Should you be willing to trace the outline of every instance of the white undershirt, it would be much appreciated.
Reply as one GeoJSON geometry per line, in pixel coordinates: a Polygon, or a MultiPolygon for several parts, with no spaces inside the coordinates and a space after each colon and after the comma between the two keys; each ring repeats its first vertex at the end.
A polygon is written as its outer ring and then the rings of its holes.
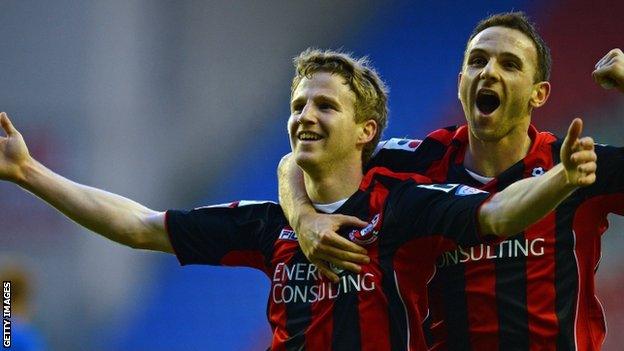
{"type": "Polygon", "coordinates": [[[483,176],[469,170],[470,169],[465,168],[466,172],[474,179],[483,184],[484,184],[488,183],[494,179],[494,177],[489,177],[483,176]]]}
{"type": "Polygon", "coordinates": [[[314,208],[319,211],[326,213],[332,213],[334,212],[345,203],[348,199],[349,198],[346,198],[333,203],[325,204],[319,204],[313,203],[314,208]]]}

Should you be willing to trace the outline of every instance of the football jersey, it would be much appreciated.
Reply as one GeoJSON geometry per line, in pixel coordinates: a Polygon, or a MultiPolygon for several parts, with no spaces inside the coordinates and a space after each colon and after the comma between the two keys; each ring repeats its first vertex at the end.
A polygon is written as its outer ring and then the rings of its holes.
{"type": "Polygon", "coordinates": [[[234,203],[224,206],[201,207],[190,211],[169,210],[166,215],[167,230],[176,255],[181,264],[202,264],[252,267],[263,271],[272,283],[268,298],[267,316],[273,333],[271,350],[427,350],[421,322],[427,317],[427,282],[434,274],[436,257],[460,244],[468,247],[482,242],[477,229],[477,210],[490,194],[463,185],[451,184],[431,184],[427,178],[415,175],[396,174],[383,169],[374,169],[366,175],[359,188],[336,212],[356,216],[368,222],[368,226],[360,229],[344,228],[341,235],[367,248],[371,262],[362,266],[360,274],[333,268],[340,278],[338,283],[330,282],[321,276],[314,265],[307,260],[299,246],[296,233],[291,229],[279,205],[272,203],[234,203]]]}
{"type": "MultiPolygon", "coordinates": [[[[598,156],[597,180],[593,185],[579,189],[547,216],[523,232],[495,245],[462,246],[441,255],[437,262],[437,274],[430,285],[431,313],[423,326],[432,350],[599,350],[604,340],[606,329],[603,310],[595,292],[594,274],[598,268],[601,252],[601,236],[608,227],[607,217],[609,213],[624,214],[624,149],[598,144],[595,149],[598,156]]],[[[487,183],[482,185],[469,175],[462,164],[468,143],[468,128],[463,126],[437,130],[421,141],[403,140],[402,145],[418,145],[412,149],[394,147],[400,140],[380,144],[378,151],[370,166],[385,166],[395,171],[423,173],[435,182],[464,183],[494,193],[523,178],[540,176],[558,163],[562,140],[549,133],[538,132],[532,125],[528,131],[532,144],[527,156],[487,183]]]]}

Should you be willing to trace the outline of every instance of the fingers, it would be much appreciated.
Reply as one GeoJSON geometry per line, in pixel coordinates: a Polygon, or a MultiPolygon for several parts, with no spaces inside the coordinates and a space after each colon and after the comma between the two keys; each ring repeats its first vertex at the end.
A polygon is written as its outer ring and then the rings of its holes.
{"type": "Polygon", "coordinates": [[[610,63],[609,62],[616,57],[624,54],[621,49],[617,48],[615,48],[610,51],[597,62],[595,66],[595,69],[599,69],[600,67],[610,63]]]}
{"type": "Polygon", "coordinates": [[[345,269],[355,273],[360,273],[362,269],[361,266],[351,262],[338,260],[335,257],[324,254],[319,254],[318,257],[322,260],[332,265],[337,268],[339,268],[345,270],[345,269]]]}
{"type": "Polygon", "coordinates": [[[0,115],[0,124],[7,135],[7,136],[11,136],[16,134],[18,133],[17,131],[12,124],[7,115],[5,112],[1,112],[0,115]]]}
{"type": "MultiPolygon", "coordinates": [[[[370,262],[370,258],[366,254],[362,254],[346,251],[330,246],[324,246],[319,249],[318,256],[322,255],[324,259],[338,265],[342,265],[342,263],[347,261],[353,263],[365,264],[370,262]]],[[[357,266],[357,270],[359,270],[359,266],[357,266]]]]}
{"type": "Polygon", "coordinates": [[[602,88],[607,89],[607,90],[616,87],[616,84],[614,80],[609,77],[609,72],[608,67],[604,67],[602,68],[594,71],[592,74],[593,77],[595,82],[599,84],[602,88]]]}
{"type": "Polygon", "coordinates": [[[595,172],[582,177],[578,178],[577,182],[579,186],[588,186],[592,184],[596,181],[596,176],[595,172]]]}
{"type": "Polygon", "coordinates": [[[572,150],[573,152],[570,157],[570,160],[576,164],[578,170],[582,172],[585,170],[590,171],[591,168],[596,165],[597,156],[594,150],[594,140],[590,137],[583,137],[576,143],[576,147],[572,150]]]}
{"type": "Polygon", "coordinates": [[[595,69],[592,73],[594,80],[604,88],[609,89],[616,87],[624,91],[624,53],[619,49],[613,49],[606,55],[595,65],[595,69]]]}
{"type": "Polygon", "coordinates": [[[582,164],[578,166],[577,165],[577,170],[582,173],[587,174],[594,173],[597,169],[597,164],[594,162],[589,162],[587,163],[582,164]]]}
{"type": "Polygon", "coordinates": [[[568,130],[567,137],[574,141],[576,141],[580,136],[582,132],[583,127],[583,123],[581,119],[579,118],[575,118],[571,123],[568,130]]]}
{"type": "Polygon", "coordinates": [[[611,78],[612,66],[606,65],[592,72],[592,75],[596,83],[605,89],[611,89],[617,86],[616,81],[611,78]]]}
{"type": "Polygon", "coordinates": [[[330,268],[333,267],[358,273],[362,270],[360,264],[366,264],[370,262],[370,258],[367,255],[367,250],[362,247],[339,235],[336,231],[341,228],[359,228],[367,226],[368,223],[356,217],[336,214],[337,215],[323,215],[309,221],[305,227],[309,229],[301,229],[301,235],[299,235],[299,243],[304,253],[309,260],[316,265],[320,273],[325,277],[333,281],[338,281],[338,275],[330,268]]]}
{"type": "Polygon", "coordinates": [[[571,155],[571,159],[577,166],[582,164],[585,163],[592,162],[596,161],[597,158],[595,152],[592,150],[584,150],[582,151],[578,151],[571,155]]]}
{"type": "Polygon", "coordinates": [[[579,140],[577,148],[570,158],[572,162],[576,165],[576,170],[577,174],[576,183],[579,186],[587,186],[592,184],[596,181],[597,160],[597,156],[594,150],[595,143],[591,137],[585,137],[579,140]]]}
{"type": "Polygon", "coordinates": [[[320,274],[324,276],[334,283],[338,282],[339,278],[338,275],[333,272],[329,267],[327,263],[320,260],[313,260],[315,261],[311,261],[317,268],[320,274]]]}
{"type": "Polygon", "coordinates": [[[366,255],[367,253],[366,249],[356,244],[334,232],[330,232],[322,235],[319,243],[322,245],[331,246],[341,250],[347,251],[356,254],[366,255]]]}
{"type": "Polygon", "coordinates": [[[362,228],[368,225],[368,223],[354,216],[350,216],[337,214],[336,215],[332,215],[336,220],[339,227],[347,226],[351,226],[358,227],[362,228]]]}
{"type": "Polygon", "coordinates": [[[581,134],[583,125],[581,118],[575,118],[571,123],[568,129],[567,134],[562,145],[562,149],[563,155],[566,155],[566,159],[570,155],[571,155],[573,150],[577,147],[578,139],[581,134]]]}
{"type": "Polygon", "coordinates": [[[593,150],[595,145],[593,138],[589,137],[584,137],[579,140],[580,147],[586,150],[593,150]]]}

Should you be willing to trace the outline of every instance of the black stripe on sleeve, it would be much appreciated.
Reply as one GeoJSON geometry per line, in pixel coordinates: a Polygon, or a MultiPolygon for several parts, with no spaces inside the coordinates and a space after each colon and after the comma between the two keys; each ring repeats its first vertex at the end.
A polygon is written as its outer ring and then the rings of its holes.
{"type": "Polygon", "coordinates": [[[401,230],[408,240],[415,236],[441,235],[463,246],[472,246],[480,243],[481,239],[478,232],[477,212],[482,203],[489,197],[489,193],[483,192],[463,185],[445,184],[423,184],[419,185],[412,181],[407,181],[395,187],[390,196],[390,201],[386,210],[386,217],[392,216],[397,223],[402,223],[401,230]]]}
{"type": "Polygon", "coordinates": [[[597,182],[583,190],[591,197],[592,196],[615,193],[624,191],[624,148],[620,148],[606,145],[597,145],[595,150],[598,157],[597,162],[596,181],[597,182]]]}
{"type": "Polygon", "coordinates": [[[219,265],[222,258],[228,253],[235,250],[258,250],[267,258],[271,256],[273,244],[276,239],[275,231],[278,223],[284,218],[280,207],[273,203],[264,203],[233,208],[223,207],[203,207],[188,211],[181,211],[173,210],[167,211],[166,224],[170,237],[171,243],[181,264],[202,264],[219,265]]]}

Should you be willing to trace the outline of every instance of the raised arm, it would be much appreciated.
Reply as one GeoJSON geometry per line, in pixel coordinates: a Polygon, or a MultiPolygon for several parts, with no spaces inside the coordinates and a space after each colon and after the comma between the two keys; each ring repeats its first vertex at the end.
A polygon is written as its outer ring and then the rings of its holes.
{"type": "Polygon", "coordinates": [[[479,214],[479,222],[481,233],[487,235],[509,236],[518,233],[550,212],[579,187],[590,185],[595,182],[596,160],[593,140],[588,137],[580,138],[582,130],[582,121],[577,118],[571,124],[560,151],[561,163],[541,176],[524,179],[513,184],[495,195],[481,207],[479,214]]]}
{"type": "Polygon", "coordinates": [[[617,48],[610,51],[596,63],[595,68],[592,74],[596,82],[606,89],[616,88],[624,93],[624,53],[621,49],[617,48]]]}
{"type": "Polygon", "coordinates": [[[314,263],[322,274],[333,281],[337,281],[338,277],[329,267],[328,263],[358,273],[361,269],[359,264],[368,263],[369,259],[365,249],[340,236],[336,231],[342,226],[350,226],[363,227],[368,224],[355,217],[336,214],[321,214],[316,212],[309,199],[305,189],[302,172],[289,154],[281,159],[278,169],[279,198],[282,209],[292,227],[297,234],[298,240],[303,252],[310,262],[314,263]]]}
{"type": "Polygon", "coordinates": [[[164,226],[164,213],[155,211],[124,197],[98,189],[76,183],[53,172],[34,159],[30,154],[22,136],[12,124],[5,112],[1,112],[0,117],[0,123],[7,137],[0,137],[0,179],[15,183],[37,196],[79,224],[109,239],[134,248],[147,249],[166,252],[173,252],[169,239],[164,226]]]}

